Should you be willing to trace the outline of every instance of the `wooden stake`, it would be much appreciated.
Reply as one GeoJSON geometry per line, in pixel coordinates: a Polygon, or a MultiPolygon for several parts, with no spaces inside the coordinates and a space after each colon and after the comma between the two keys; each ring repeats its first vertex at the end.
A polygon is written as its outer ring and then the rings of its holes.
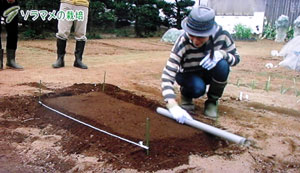
{"type": "Polygon", "coordinates": [[[41,81],[40,79],[39,88],[39,101],[41,101],[41,89],[42,91],[41,85],[41,81]]]}
{"type": "Polygon", "coordinates": [[[148,148],[146,152],[147,152],[147,155],[149,155],[149,148],[150,134],[150,120],[147,116],[146,123],[146,145],[148,148]]]}
{"type": "Polygon", "coordinates": [[[103,93],[105,89],[105,85],[106,75],[106,71],[104,71],[104,75],[103,80],[102,89],[103,93]]]}

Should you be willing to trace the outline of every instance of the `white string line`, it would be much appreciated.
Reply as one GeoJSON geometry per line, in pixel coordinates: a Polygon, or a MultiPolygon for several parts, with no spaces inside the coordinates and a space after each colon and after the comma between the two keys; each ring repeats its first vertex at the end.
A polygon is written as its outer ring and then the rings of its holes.
{"type": "Polygon", "coordinates": [[[40,101],[38,103],[50,110],[55,112],[63,116],[79,123],[89,127],[93,129],[109,135],[115,137],[119,139],[127,142],[138,146],[143,148],[147,150],[149,149],[149,147],[144,145],[140,143],[137,143],[121,137],[116,135],[100,129],[95,127],[91,125],[76,119],[63,113],[56,110],[44,104],[40,101]]]}

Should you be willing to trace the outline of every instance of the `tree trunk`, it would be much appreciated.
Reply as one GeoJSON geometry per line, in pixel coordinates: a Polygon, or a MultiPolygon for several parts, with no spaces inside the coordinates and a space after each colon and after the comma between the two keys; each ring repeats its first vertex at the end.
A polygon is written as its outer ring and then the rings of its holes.
{"type": "Polygon", "coordinates": [[[181,20],[180,13],[181,9],[179,4],[178,1],[179,0],[175,0],[176,6],[177,7],[176,14],[177,27],[175,28],[180,29],[181,29],[181,20]]]}

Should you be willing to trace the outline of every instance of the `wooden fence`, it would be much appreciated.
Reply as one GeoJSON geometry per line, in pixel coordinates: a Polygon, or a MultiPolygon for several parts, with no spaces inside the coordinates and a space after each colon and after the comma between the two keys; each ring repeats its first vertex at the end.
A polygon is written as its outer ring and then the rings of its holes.
{"type": "Polygon", "coordinates": [[[272,25],[274,25],[276,20],[282,15],[285,15],[289,17],[289,24],[292,25],[294,21],[300,14],[300,0],[199,0],[199,3],[203,1],[207,1],[207,5],[215,10],[217,15],[223,16],[230,15],[236,16],[239,15],[247,16],[249,15],[253,15],[253,12],[265,12],[265,16],[268,22],[272,25]]]}
{"type": "Polygon", "coordinates": [[[299,16],[300,16],[300,0],[266,0],[265,16],[268,22],[272,25],[274,25],[276,20],[282,15],[285,15],[289,17],[289,24],[292,25],[293,25],[294,20],[299,16]]]}

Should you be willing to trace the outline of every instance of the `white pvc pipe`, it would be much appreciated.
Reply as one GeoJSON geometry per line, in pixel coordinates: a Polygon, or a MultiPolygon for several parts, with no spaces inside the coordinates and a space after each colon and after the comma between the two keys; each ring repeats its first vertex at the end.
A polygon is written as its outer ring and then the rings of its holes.
{"type": "MultiPolygon", "coordinates": [[[[186,119],[184,123],[192,127],[202,130],[206,132],[222,138],[235,143],[242,145],[250,145],[250,141],[245,138],[228,132],[209,125],[203,123],[195,120],[186,119]]],[[[170,112],[166,109],[159,107],[156,109],[157,113],[158,113],[172,119],[174,119],[170,112]]]]}

